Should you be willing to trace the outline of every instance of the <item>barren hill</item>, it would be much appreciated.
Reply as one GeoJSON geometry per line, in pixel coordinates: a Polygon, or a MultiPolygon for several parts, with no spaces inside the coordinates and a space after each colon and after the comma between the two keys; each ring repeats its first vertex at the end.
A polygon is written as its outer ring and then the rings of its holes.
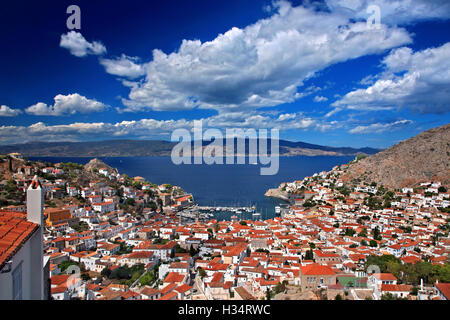
{"type": "Polygon", "coordinates": [[[433,180],[439,180],[444,183],[450,183],[450,124],[440,127],[425,131],[414,137],[399,143],[374,155],[370,156],[355,163],[350,166],[347,172],[343,177],[345,181],[356,178],[362,177],[365,181],[378,183],[388,187],[397,188],[408,186],[416,186],[420,181],[433,180]]]}
{"type": "Polygon", "coordinates": [[[117,169],[113,168],[109,166],[98,158],[93,158],[95,159],[90,160],[84,167],[85,170],[90,172],[94,170],[95,169],[99,170],[100,169],[105,169],[111,172],[113,172],[117,174],[117,169]]]}

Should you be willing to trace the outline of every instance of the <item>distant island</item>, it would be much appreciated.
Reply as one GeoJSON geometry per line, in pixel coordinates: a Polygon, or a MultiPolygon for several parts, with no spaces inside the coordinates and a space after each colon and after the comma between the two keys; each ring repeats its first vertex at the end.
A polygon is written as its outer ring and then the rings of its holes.
{"type": "MultiPolygon", "coordinates": [[[[14,152],[18,152],[27,157],[33,156],[48,157],[122,157],[145,156],[170,156],[172,149],[177,143],[163,140],[107,140],[103,141],[75,142],[34,142],[12,145],[0,146],[0,154],[6,154],[14,152]]],[[[367,148],[334,147],[311,144],[303,142],[295,142],[283,140],[279,140],[280,156],[354,156],[363,153],[369,155],[374,154],[380,151],[379,149],[367,148]]],[[[203,147],[206,147],[210,142],[203,141],[203,147]]],[[[246,140],[246,151],[248,154],[248,140],[246,140]]]]}

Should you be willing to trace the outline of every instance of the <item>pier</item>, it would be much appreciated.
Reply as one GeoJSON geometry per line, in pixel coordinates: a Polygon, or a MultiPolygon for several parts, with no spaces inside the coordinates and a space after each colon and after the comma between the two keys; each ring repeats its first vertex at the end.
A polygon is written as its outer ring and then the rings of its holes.
{"type": "Polygon", "coordinates": [[[219,206],[198,206],[198,210],[203,211],[213,211],[232,212],[237,212],[235,213],[244,212],[248,212],[250,213],[255,212],[256,208],[254,207],[237,207],[219,206]]]}

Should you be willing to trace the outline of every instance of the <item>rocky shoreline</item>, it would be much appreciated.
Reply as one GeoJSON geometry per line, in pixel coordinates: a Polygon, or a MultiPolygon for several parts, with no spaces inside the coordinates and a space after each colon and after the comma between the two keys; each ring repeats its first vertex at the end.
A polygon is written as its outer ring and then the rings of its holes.
{"type": "Polygon", "coordinates": [[[270,197],[276,198],[289,202],[289,195],[285,192],[284,192],[277,188],[270,188],[265,194],[265,196],[270,197]]]}

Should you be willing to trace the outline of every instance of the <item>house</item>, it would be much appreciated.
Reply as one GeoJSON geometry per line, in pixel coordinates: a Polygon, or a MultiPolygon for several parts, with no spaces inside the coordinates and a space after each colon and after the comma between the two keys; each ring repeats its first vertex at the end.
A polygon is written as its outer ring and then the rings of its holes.
{"type": "Polygon", "coordinates": [[[234,296],[233,300],[257,300],[254,296],[247,291],[243,286],[239,286],[241,287],[235,287],[234,290],[234,296]]]}
{"type": "Polygon", "coordinates": [[[174,262],[169,266],[168,271],[169,272],[176,272],[181,274],[185,274],[189,273],[189,265],[188,263],[180,262],[174,262]]]}
{"type": "Polygon", "coordinates": [[[193,291],[193,287],[186,284],[184,284],[179,286],[174,289],[174,292],[176,292],[178,296],[178,300],[191,300],[192,295],[193,291]]]}
{"type": "Polygon", "coordinates": [[[441,300],[449,300],[450,298],[450,283],[435,283],[434,288],[437,295],[439,296],[441,300]]]}
{"type": "Polygon", "coordinates": [[[96,211],[101,213],[102,214],[113,211],[115,210],[115,206],[114,202],[104,202],[102,203],[94,203],[92,204],[92,208],[96,211]]]}
{"type": "Polygon", "coordinates": [[[168,242],[165,244],[153,244],[149,241],[145,241],[137,246],[138,247],[133,248],[133,251],[152,251],[160,260],[165,261],[169,259],[172,253],[175,253],[175,249],[176,243],[174,242],[168,242]]]}
{"type": "Polygon", "coordinates": [[[121,264],[125,264],[129,266],[130,267],[137,264],[142,264],[146,265],[150,263],[152,261],[153,257],[153,252],[149,251],[139,251],[137,252],[133,252],[121,259],[121,264]]]}
{"type": "Polygon", "coordinates": [[[372,288],[380,290],[381,286],[382,285],[396,285],[397,283],[397,279],[393,274],[389,273],[373,273],[375,274],[371,274],[368,278],[368,286],[372,288]]]}
{"type": "Polygon", "coordinates": [[[86,290],[86,286],[79,277],[78,275],[60,274],[62,275],[55,275],[50,278],[51,286],[51,293],[52,299],[57,300],[69,300],[72,298],[84,298],[86,290]]]}
{"type": "Polygon", "coordinates": [[[160,290],[155,289],[148,286],[146,286],[141,290],[140,294],[142,298],[142,299],[149,300],[155,300],[159,299],[162,295],[160,290]]]}
{"type": "Polygon", "coordinates": [[[115,244],[104,242],[100,243],[98,243],[97,248],[98,252],[99,252],[104,256],[108,256],[113,255],[119,251],[120,250],[120,246],[119,244],[115,244]]]}
{"type": "Polygon", "coordinates": [[[50,263],[47,257],[44,263],[43,248],[43,230],[44,224],[43,215],[44,193],[41,185],[36,175],[27,189],[27,211],[26,215],[22,213],[0,210],[0,300],[41,300],[48,299],[50,294],[50,289],[48,284],[50,263]]]}
{"type": "Polygon", "coordinates": [[[395,297],[398,298],[405,298],[409,297],[411,289],[412,289],[412,285],[398,284],[382,284],[380,288],[380,292],[381,296],[385,294],[390,294],[395,297]]]}
{"type": "Polygon", "coordinates": [[[309,290],[313,290],[323,286],[334,285],[336,284],[336,273],[331,267],[323,265],[316,263],[311,263],[311,264],[300,266],[300,284],[303,291],[309,290]]]}
{"type": "Polygon", "coordinates": [[[170,284],[174,284],[179,285],[187,282],[188,276],[186,273],[185,275],[175,272],[169,272],[163,281],[164,285],[170,284]]]}

